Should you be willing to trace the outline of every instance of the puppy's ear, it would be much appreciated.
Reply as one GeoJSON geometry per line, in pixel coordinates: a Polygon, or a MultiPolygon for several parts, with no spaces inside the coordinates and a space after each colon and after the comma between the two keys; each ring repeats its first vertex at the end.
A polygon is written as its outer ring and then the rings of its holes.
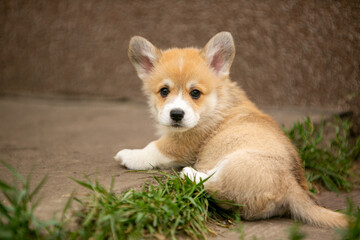
{"type": "Polygon", "coordinates": [[[128,51],[128,55],[130,60],[134,66],[137,72],[140,79],[146,80],[149,75],[153,69],[161,54],[161,52],[147,40],[142,37],[136,36],[131,38],[128,51]]]}
{"type": "Polygon", "coordinates": [[[235,48],[233,39],[232,35],[228,32],[220,32],[210,39],[206,46],[202,49],[201,53],[208,63],[210,68],[213,70],[218,77],[224,77],[229,75],[229,71],[233,60],[235,55],[235,48]]]}

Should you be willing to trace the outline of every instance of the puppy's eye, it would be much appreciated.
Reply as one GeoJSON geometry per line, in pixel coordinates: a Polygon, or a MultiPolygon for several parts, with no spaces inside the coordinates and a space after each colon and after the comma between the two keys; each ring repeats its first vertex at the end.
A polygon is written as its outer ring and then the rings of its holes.
{"type": "Polygon", "coordinates": [[[163,98],[167,97],[170,92],[171,91],[167,88],[165,87],[160,89],[160,94],[163,98]]]}
{"type": "Polygon", "coordinates": [[[201,92],[199,90],[195,89],[190,92],[190,96],[194,99],[196,99],[200,98],[201,92]]]}

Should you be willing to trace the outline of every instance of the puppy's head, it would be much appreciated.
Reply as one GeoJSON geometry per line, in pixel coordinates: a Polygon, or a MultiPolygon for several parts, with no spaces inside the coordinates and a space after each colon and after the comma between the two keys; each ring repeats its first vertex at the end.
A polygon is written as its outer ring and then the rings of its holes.
{"type": "Polygon", "coordinates": [[[148,94],[151,110],[159,124],[173,131],[186,131],[196,126],[201,123],[201,119],[210,117],[214,114],[218,100],[217,88],[221,85],[221,81],[229,76],[229,70],[235,54],[233,39],[230,33],[226,32],[221,32],[214,36],[206,45],[203,49],[188,48],[182,49],[171,49],[164,51],[158,49],[146,39],[137,36],[132,38],[130,42],[128,55],[138,74],[139,78],[143,80],[145,93],[148,94]]]}

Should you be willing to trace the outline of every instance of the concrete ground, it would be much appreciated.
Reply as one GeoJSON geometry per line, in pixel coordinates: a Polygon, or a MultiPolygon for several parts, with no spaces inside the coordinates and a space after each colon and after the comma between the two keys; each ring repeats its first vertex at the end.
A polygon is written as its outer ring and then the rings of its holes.
{"type": "MultiPolygon", "coordinates": [[[[78,101],[54,99],[17,98],[3,97],[0,101],[0,159],[14,166],[21,174],[25,175],[32,171],[33,183],[39,182],[44,175],[48,174],[49,178],[41,192],[43,199],[37,212],[38,216],[43,219],[48,219],[61,210],[69,195],[75,190],[80,194],[84,192],[82,188],[73,182],[69,177],[81,179],[85,173],[92,178],[96,178],[105,185],[109,185],[111,178],[115,177],[115,191],[121,191],[140,186],[146,181],[150,180],[151,176],[140,173],[129,173],[115,162],[112,158],[117,151],[124,148],[141,148],[156,138],[152,120],[145,104],[133,102],[95,101],[78,101]]],[[[288,229],[293,223],[292,219],[274,218],[275,219],[244,223],[245,239],[251,239],[256,235],[260,239],[286,239],[288,229]]],[[[301,120],[304,116],[309,115],[315,120],[331,116],[335,111],[327,110],[284,108],[263,108],[263,110],[273,116],[279,124],[291,126],[294,121],[301,120]]],[[[353,197],[356,204],[360,206],[360,191],[355,191],[350,194],[343,194],[338,195],[328,192],[320,193],[320,202],[325,206],[331,209],[346,208],[345,196],[349,195],[353,197]]],[[[317,228],[305,224],[302,228],[307,234],[307,239],[334,239],[336,235],[333,230],[317,228]]],[[[238,234],[227,229],[217,228],[218,235],[211,238],[215,239],[238,239],[238,234]]],[[[0,174],[2,179],[11,181],[10,174],[0,165],[0,174]]]]}

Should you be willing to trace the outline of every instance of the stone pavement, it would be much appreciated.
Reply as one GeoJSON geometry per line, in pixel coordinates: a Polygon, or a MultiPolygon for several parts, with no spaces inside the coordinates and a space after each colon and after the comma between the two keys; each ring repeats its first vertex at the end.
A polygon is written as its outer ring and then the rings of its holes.
{"type": "MultiPolygon", "coordinates": [[[[139,187],[146,181],[150,180],[151,176],[140,173],[129,173],[115,162],[112,158],[117,151],[124,148],[142,148],[150,141],[156,139],[155,130],[146,105],[142,103],[132,102],[100,101],[91,100],[81,101],[46,98],[47,99],[1,97],[0,102],[0,159],[9,163],[17,169],[21,174],[25,175],[32,171],[32,182],[37,184],[47,173],[49,177],[41,192],[43,199],[37,212],[39,218],[48,219],[61,210],[69,195],[75,190],[79,194],[84,193],[83,189],[72,181],[69,177],[81,179],[85,173],[92,178],[96,178],[105,185],[109,185],[112,177],[116,177],[115,190],[121,191],[134,187],[139,187]]],[[[245,239],[250,239],[256,235],[260,239],[286,239],[288,229],[293,223],[292,219],[276,218],[268,220],[244,223],[245,239]]],[[[335,111],[297,108],[268,108],[262,108],[281,124],[291,126],[294,121],[301,120],[304,116],[309,115],[315,120],[331,116],[335,111]]],[[[346,207],[345,194],[338,196],[333,193],[325,192],[320,195],[320,203],[332,209],[337,209],[346,207]]],[[[307,234],[307,239],[332,239],[336,236],[333,230],[316,228],[305,224],[302,228],[307,234]]],[[[227,229],[217,228],[218,236],[210,237],[214,239],[238,239],[238,234],[227,229]]],[[[0,165],[0,174],[2,179],[11,179],[9,173],[0,165]]],[[[349,195],[354,197],[356,204],[360,204],[360,191],[355,191],[349,195]]]]}

